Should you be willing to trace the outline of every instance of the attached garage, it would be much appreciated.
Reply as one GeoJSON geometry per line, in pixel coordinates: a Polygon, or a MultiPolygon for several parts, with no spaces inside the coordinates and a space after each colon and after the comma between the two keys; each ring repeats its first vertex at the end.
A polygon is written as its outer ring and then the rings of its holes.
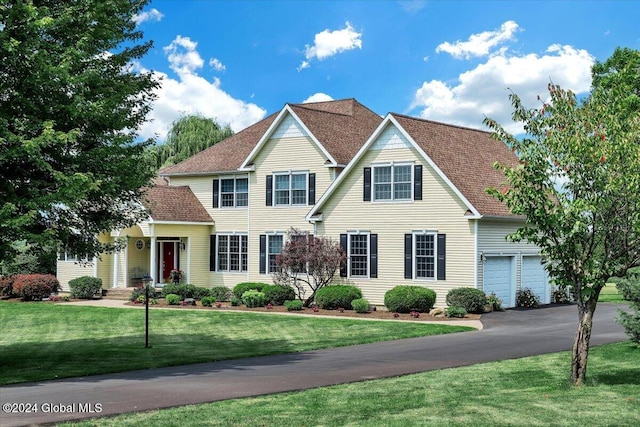
{"type": "Polygon", "coordinates": [[[502,302],[502,306],[506,308],[515,307],[515,285],[514,260],[514,256],[487,256],[483,263],[483,289],[486,294],[494,293],[502,302]]]}
{"type": "Polygon", "coordinates": [[[529,288],[532,292],[538,296],[541,304],[546,304],[550,303],[550,289],[548,275],[542,263],[542,258],[539,256],[522,256],[521,281],[521,289],[529,288]]]}

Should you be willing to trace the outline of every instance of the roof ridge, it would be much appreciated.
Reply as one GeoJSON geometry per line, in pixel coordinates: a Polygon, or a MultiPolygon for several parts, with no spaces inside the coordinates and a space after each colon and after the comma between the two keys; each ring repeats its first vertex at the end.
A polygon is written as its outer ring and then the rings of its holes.
{"type": "Polygon", "coordinates": [[[354,113],[354,102],[360,104],[353,98],[347,98],[339,100],[325,101],[309,103],[293,104],[294,103],[288,104],[288,106],[300,108],[310,111],[332,114],[343,116],[353,117],[354,113]],[[314,108],[310,107],[311,104],[325,104],[341,102],[345,102],[351,101],[351,109],[350,113],[343,113],[335,111],[329,111],[324,109],[314,108]]]}
{"type": "Polygon", "coordinates": [[[464,130],[468,130],[488,134],[490,135],[492,132],[466,126],[448,123],[438,121],[434,120],[417,117],[411,116],[405,114],[390,112],[389,114],[395,117],[399,117],[418,121],[440,125],[448,127],[452,127],[464,130]]]}

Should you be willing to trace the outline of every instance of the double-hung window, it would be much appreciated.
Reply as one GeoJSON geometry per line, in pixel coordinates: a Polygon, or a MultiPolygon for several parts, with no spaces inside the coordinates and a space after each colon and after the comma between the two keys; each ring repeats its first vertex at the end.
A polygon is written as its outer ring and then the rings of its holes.
{"type": "Polygon", "coordinates": [[[355,231],[340,235],[340,243],[347,256],[346,262],[341,266],[340,271],[341,277],[359,278],[378,278],[378,235],[369,232],[355,231]]]}
{"type": "Polygon", "coordinates": [[[284,245],[284,234],[272,234],[267,236],[267,246],[268,268],[268,272],[272,273],[277,271],[276,257],[281,253],[284,245]]]}
{"type": "Polygon", "coordinates": [[[415,270],[415,279],[434,279],[436,271],[436,235],[432,233],[424,234],[414,234],[414,248],[415,270]]]}
{"type": "Polygon", "coordinates": [[[218,241],[217,248],[218,252],[217,256],[218,266],[217,271],[235,272],[247,272],[248,248],[248,240],[247,235],[235,235],[218,234],[217,237],[218,241]]]}
{"type": "Polygon", "coordinates": [[[248,178],[230,177],[232,178],[223,178],[214,180],[213,185],[213,207],[233,208],[246,207],[248,206],[248,178]]]}
{"type": "Polygon", "coordinates": [[[373,166],[373,189],[374,201],[413,200],[412,189],[413,178],[412,174],[413,166],[410,164],[395,164],[383,166],[373,166]]]}
{"type": "Polygon", "coordinates": [[[302,173],[277,174],[274,176],[275,180],[274,187],[275,205],[307,205],[307,183],[308,173],[304,172],[302,173]]]}

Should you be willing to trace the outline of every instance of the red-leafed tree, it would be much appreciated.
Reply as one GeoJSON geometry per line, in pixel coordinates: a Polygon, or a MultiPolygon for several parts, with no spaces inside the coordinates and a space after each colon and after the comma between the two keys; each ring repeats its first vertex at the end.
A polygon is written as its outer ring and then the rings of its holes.
{"type": "Polygon", "coordinates": [[[335,275],[341,264],[346,258],[344,251],[338,242],[334,242],[330,238],[314,236],[293,228],[289,233],[289,238],[282,251],[276,258],[277,270],[273,275],[276,284],[293,286],[299,299],[304,302],[304,306],[309,306],[314,300],[317,291],[333,282],[335,275]],[[306,296],[310,290],[310,296],[306,296]]]}

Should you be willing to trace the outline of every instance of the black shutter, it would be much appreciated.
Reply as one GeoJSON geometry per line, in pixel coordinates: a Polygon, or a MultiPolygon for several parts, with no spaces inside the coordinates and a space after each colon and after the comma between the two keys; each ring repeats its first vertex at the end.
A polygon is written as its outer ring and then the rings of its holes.
{"type": "Polygon", "coordinates": [[[210,271],[216,271],[216,235],[210,235],[210,271]]]}
{"type": "Polygon", "coordinates": [[[413,279],[413,274],[412,270],[413,264],[413,234],[405,234],[404,237],[404,279],[413,279]]]}
{"type": "Polygon", "coordinates": [[[414,200],[422,200],[422,165],[415,165],[414,168],[414,200]]]}
{"type": "Polygon", "coordinates": [[[378,278],[378,234],[370,234],[370,267],[369,274],[370,278],[378,278]]]}
{"type": "Polygon", "coordinates": [[[315,173],[310,173],[308,176],[308,205],[314,205],[315,203],[315,180],[316,176],[315,173]]]}
{"type": "Polygon", "coordinates": [[[273,176],[271,175],[267,175],[266,178],[266,206],[272,206],[273,202],[272,192],[273,182],[273,176]]]}
{"type": "Polygon", "coordinates": [[[213,208],[218,208],[219,206],[219,180],[214,178],[213,183],[213,208]]]}
{"type": "Polygon", "coordinates": [[[259,273],[262,274],[266,274],[267,259],[266,248],[266,235],[260,235],[259,238],[259,273]]]}
{"type": "Polygon", "coordinates": [[[347,277],[347,260],[348,256],[347,249],[347,241],[348,235],[346,234],[341,234],[340,237],[340,244],[347,257],[340,265],[340,277],[347,277]]]}
{"type": "Polygon", "coordinates": [[[437,280],[446,280],[446,234],[438,234],[437,239],[438,237],[437,248],[437,280]]]}
{"type": "Polygon", "coordinates": [[[364,176],[363,197],[363,201],[371,201],[371,168],[369,167],[365,167],[364,170],[364,176]]]}

